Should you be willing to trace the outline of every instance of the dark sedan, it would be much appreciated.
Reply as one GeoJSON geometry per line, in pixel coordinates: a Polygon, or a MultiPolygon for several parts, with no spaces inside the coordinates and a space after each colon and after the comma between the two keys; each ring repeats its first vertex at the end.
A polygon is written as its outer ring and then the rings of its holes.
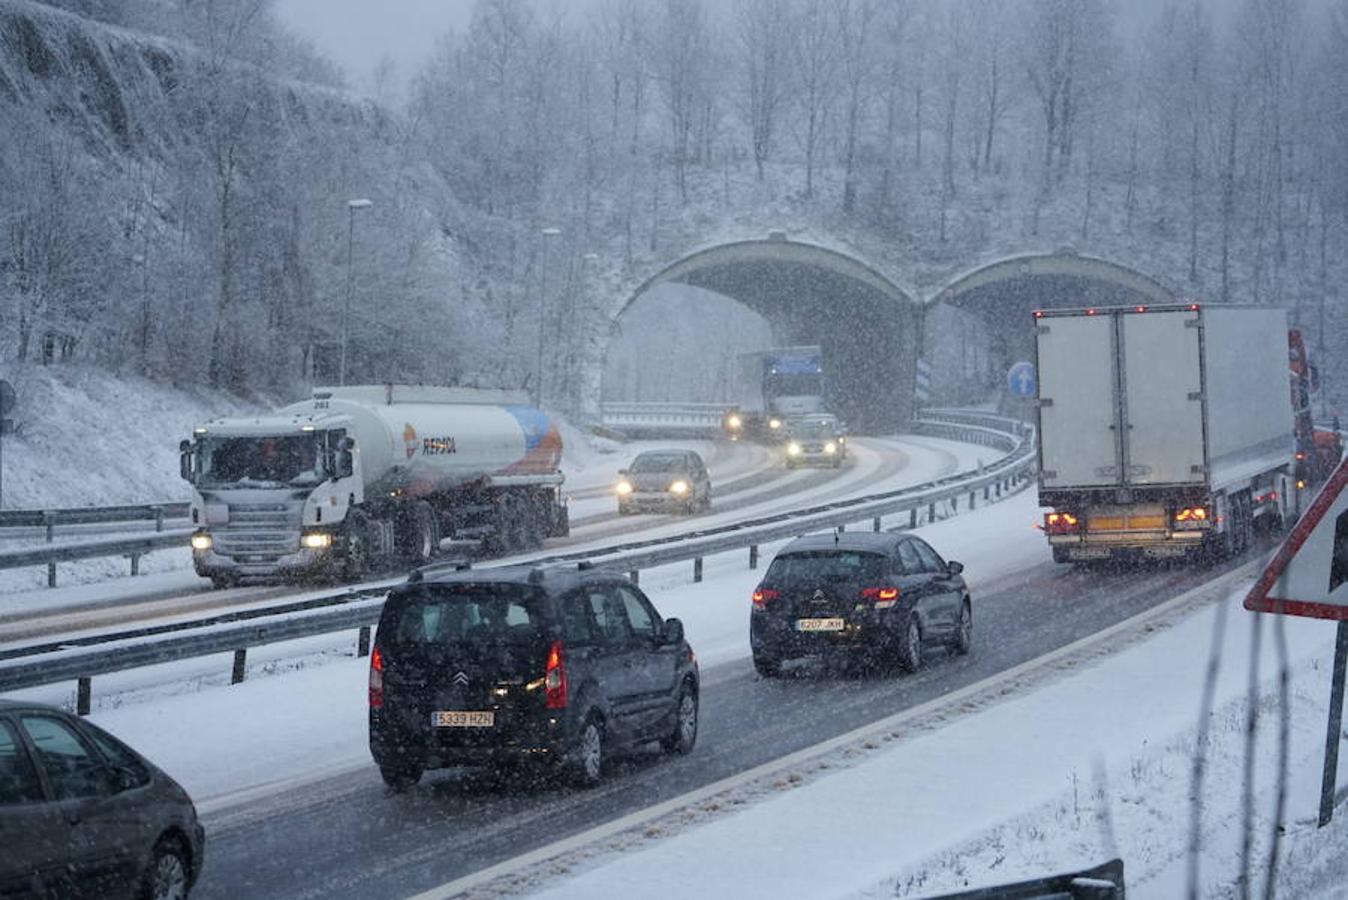
{"type": "Polygon", "coordinates": [[[972,604],[961,563],[943,560],[928,544],[913,535],[881,533],[831,533],[798,538],[778,553],[752,597],[751,646],[756,670],[764,677],[775,677],[786,660],[811,656],[837,656],[878,666],[893,663],[910,672],[920,667],[924,648],[942,644],[960,655],[969,652],[972,640],[972,604]]]}
{"type": "Polygon", "coordinates": [[[176,782],[113,736],[90,723],[51,707],[0,700],[0,863],[0,897],[184,898],[195,881],[202,863],[204,836],[191,800],[176,782]]]}

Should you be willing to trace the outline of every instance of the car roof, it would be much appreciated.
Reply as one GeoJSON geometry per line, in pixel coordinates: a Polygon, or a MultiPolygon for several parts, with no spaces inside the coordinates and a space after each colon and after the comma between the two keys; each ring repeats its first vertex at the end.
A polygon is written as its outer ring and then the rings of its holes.
{"type": "Polygon", "coordinates": [[[635,459],[640,459],[648,457],[681,457],[687,459],[700,456],[697,452],[689,449],[679,448],[663,448],[646,450],[638,453],[635,459]]]}
{"type": "Polygon", "coordinates": [[[615,570],[603,570],[571,564],[534,565],[518,564],[478,569],[421,570],[421,578],[413,578],[394,589],[405,591],[424,585],[501,584],[539,587],[550,593],[565,591],[596,580],[622,581],[626,577],[615,570]]]}
{"type": "Polygon", "coordinates": [[[798,537],[779,552],[779,555],[796,551],[844,550],[883,553],[891,552],[900,542],[910,536],[904,533],[876,532],[825,532],[798,537]]]}

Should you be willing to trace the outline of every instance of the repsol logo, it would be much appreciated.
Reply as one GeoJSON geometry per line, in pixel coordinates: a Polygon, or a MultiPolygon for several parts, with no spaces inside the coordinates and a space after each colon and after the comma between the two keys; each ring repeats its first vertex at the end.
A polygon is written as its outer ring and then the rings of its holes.
{"type": "Polygon", "coordinates": [[[422,455],[435,455],[452,454],[457,452],[455,438],[451,437],[426,437],[422,439],[422,455]]]}

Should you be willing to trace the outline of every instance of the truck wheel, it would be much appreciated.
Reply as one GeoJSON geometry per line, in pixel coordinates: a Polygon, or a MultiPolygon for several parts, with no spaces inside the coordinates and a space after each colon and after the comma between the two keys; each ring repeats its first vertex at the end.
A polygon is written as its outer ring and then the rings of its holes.
{"type": "Polygon", "coordinates": [[[358,581],[370,571],[372,555],[369,520],[364,513],[358,510],[352,510],[348,515],[344,532],[341,577],[347,581],[358,581]]]}
{"type": "Polygon", "coordinates": [[[407,528],[405,549],[408,560],[414,565],[422,565],[431,561],[438,552],[440,536],[439,521],[435,511],[429,502],[422,500],[414,505],[407,519],[407,528]]]}

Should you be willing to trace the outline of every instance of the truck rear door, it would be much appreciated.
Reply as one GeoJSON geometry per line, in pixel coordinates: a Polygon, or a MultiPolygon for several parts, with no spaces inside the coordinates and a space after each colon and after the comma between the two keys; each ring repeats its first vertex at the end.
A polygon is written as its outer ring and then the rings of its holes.
{"type": "Polygon", "coordinates": [[[1126,312],[1117,315],[1124,369],[1123,378],[1127,482],[1133,485],[1161,485],[1205,482],[1200,337],[1197,311],[1177,310],[1152,312],[1126,312]]]}
{"type": "Polygon", "coordinates": [[[1041,483],[1044,488],[1115,486],[1120,480],[1114,362],[1115,354],[1111,315],[1084,315],[1050,316],[1039,320],[1037,339],[1041,457],[1041,483]]]}

